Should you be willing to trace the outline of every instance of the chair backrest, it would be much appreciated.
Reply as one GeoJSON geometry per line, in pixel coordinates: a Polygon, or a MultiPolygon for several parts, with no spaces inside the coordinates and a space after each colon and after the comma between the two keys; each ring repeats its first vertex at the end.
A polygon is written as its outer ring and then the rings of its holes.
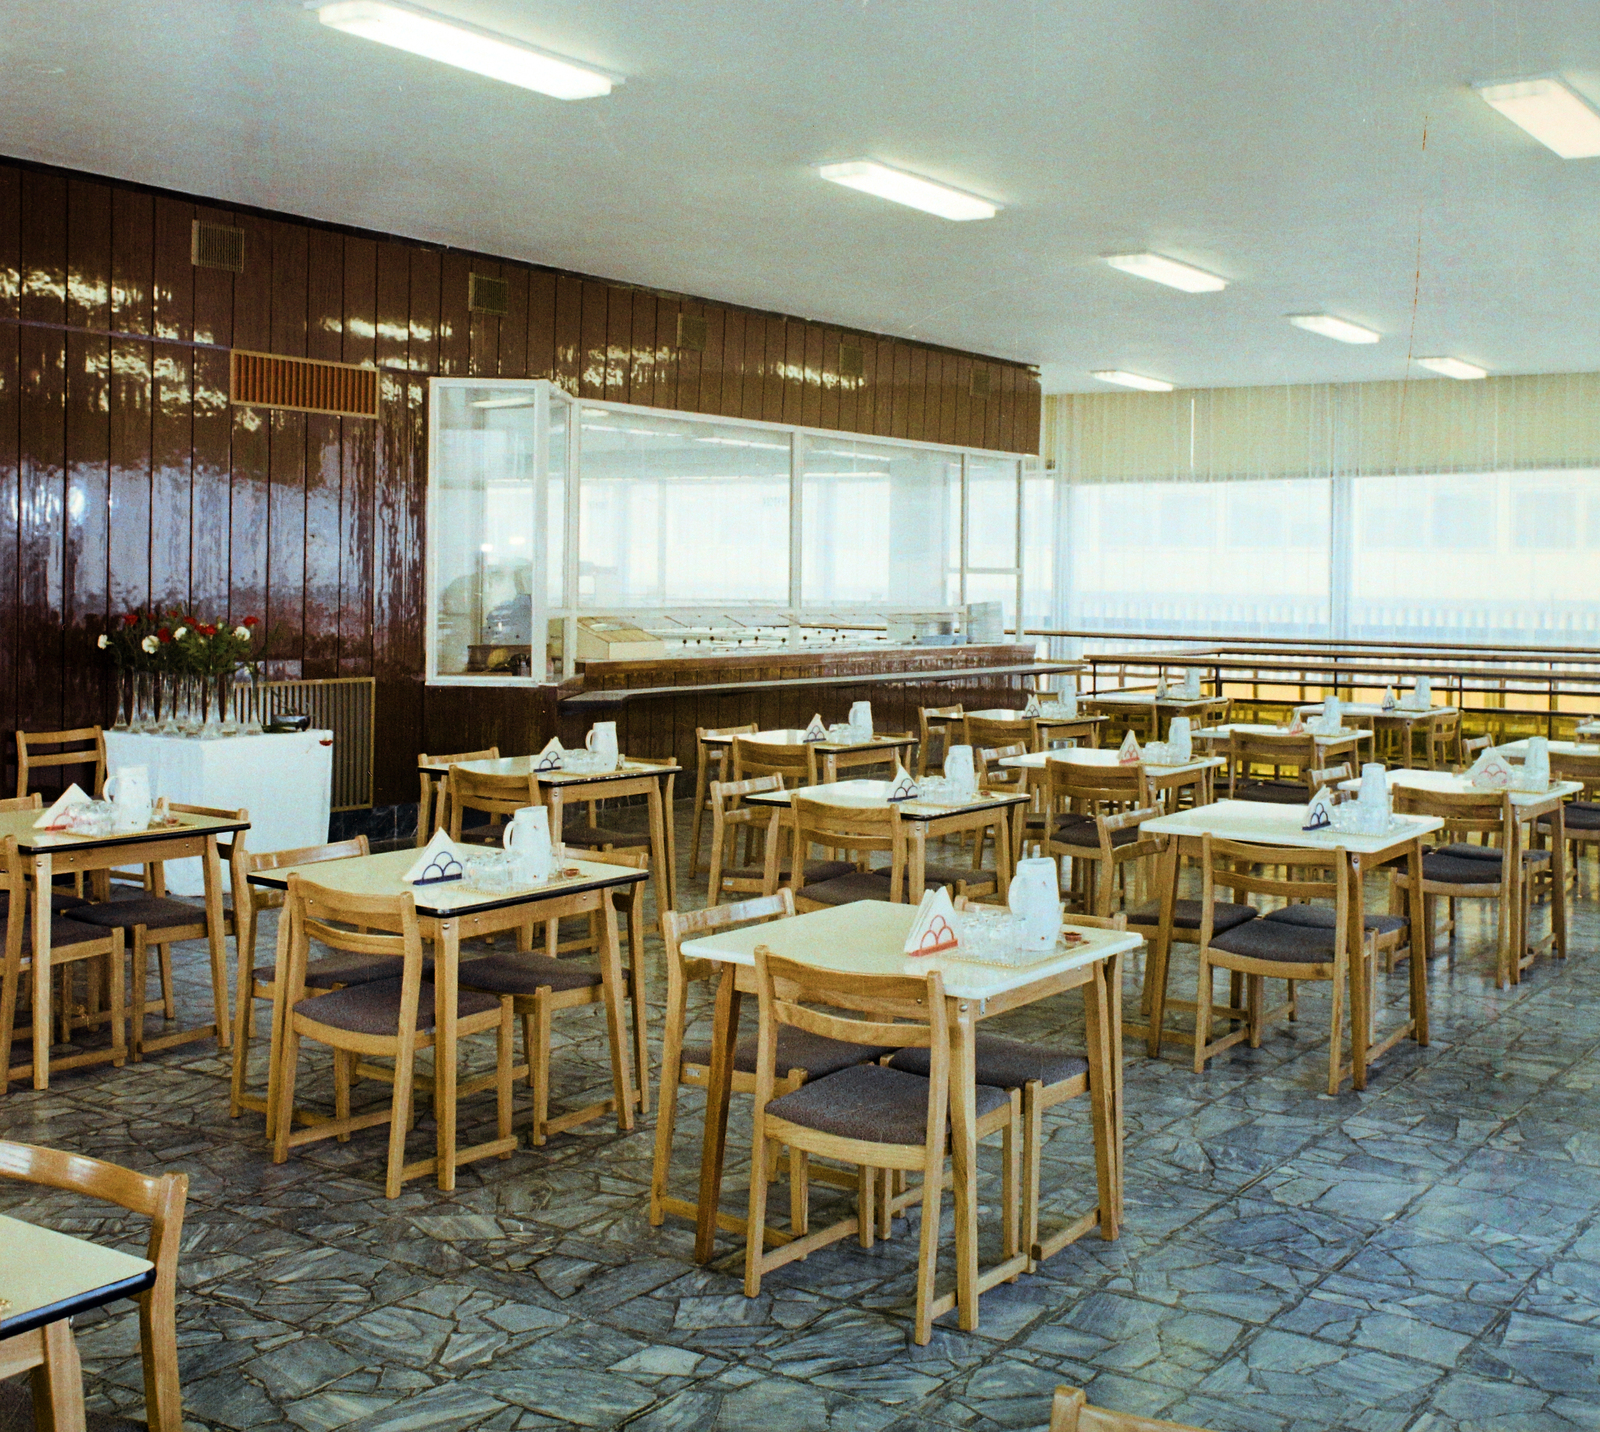
{"type": "Polygon", "coordinates": [[[1090,815],[1115,814],[1128,807],[1147,807],[1151,805],[1147,774],[1142,763],[1125,765],[1086,765],[1052,756],[1045,761],[1047,809],[1052,814],[1077,813],[1090,815]]]}
{"type": "Polygon", "coordinates": [[[1457,742],[1458,758],[1458,765],[1463,769],[1470,767],[1481,753],[1493,746],[1493,735],[1488,733],[1473,737],[1462,736],[1457,742]]]}
{"type": "Polygon", "coordinates": [[[666,953],[669,983],[669,1003],[676,983],[707,979],[716,971],[716,963],[703,959],[686,960],[681,953],[682,942],[717,930],[793,916],[796,912],[793,892],[783,887],[773,894],[691,911],[666,910],[661,919],[661,931],[666,953]]]}
{"type": "Polygon", "coordinates": [[[1084,1390],[1062,1386],[1055,1390],[1048,1432],[1206,1432],[1190,1425],[1143,1417],[1135,1414],[1112,1411],[1087,1404],[1084,1390]]]}
{"type": "Polygon", "coordinates": [[[1038,749],[1038,722],[1030,718],[1020,718],[1016,720],[996,719],[965,715],[963,723],[964,741],[976,751],[982,748],[994,748],[1023,742],[1028,750],[1038,749]]]}
{"type": "MultiPolygon", "coordinates": [[[[417,761],[419,769],[432,766],[451,765],[480,760],[499,759],[500,753],[497,745],[486,749],[445,755],[418,754],[417,761]]],[[[429,778],[424,770],[424,779],[429,778]]],[[[433,779],[443,779],[438,776],[433,779]]]]}
{"type": "Polygon", "coordinates": [[[29,794],[30,770],[47,767],[93,767],[93,776],[89,794],[98,798],[102,793],[106,775],[106,752],[102,727],[95,726],[50,732],[15,732],[18,772],[17,793],[19,797],[29,794]],[[37,747],[62,748],[41,753],[37,747]]]}
{"type": "Polygon", "coordinates": [[[289,876],[285,917],[291,921],[289,949],[288,1004],[292,1005],[305,997],[304,982],[310,940],[315,939],[330,948],[351,953],[400,957],[403,962],[401,1003],[397,1027],[401,1030],[414,1029],[422,979],[423,954],[413,892],[408,891],[396,896],[358,895],[321,886],[296,873],[289,876]]]}
{"type": "Polygon", "coordinates": [[[521,776],[469,772],[458,764],[452,764],[448,778],[450,795],[450,835],[452,839],[460,839],[463,810],[470,808],[495,816],[512,815],[521,809],[542,804],[538,781],[533,774],[521,776]]]}
{"type": "Polygon", "coordinates": [[[1027,746],[1017,743],[991,748],[975,749],[975,764],[980,787],[987,788],[992,784],[1015,785],[1023,780],[1023,771],[1019,768],[1009,768],[999,765],[1002,760],[1022,756],[1029,753],[1027,746]]]}
{"type": "Polygon", "coordinates": [[[175,1327],[175,1309],[178,1258],[189,1177],[179,1172],[152,1177],[106,1161],[18,1142],[0,1141],[0,1176],[110,1202],[152,1221],[146,1256],[155,1266],[156,1279],[152,1288],[138,1298],[147,1423],[152,1432],[181,1432],[183,1424],[175,1327]]]}
{"type": "Polygon", "coordinates": [[[1600,793],[1600,749],[1593,753],[1567,753],[1551,752],[1549,757],[1551,775],[1554,779],[1583,782],[1584,788],[1581,798],[1588,798],[1600,793]]]}
{"type": "MultiPolygon", "coordinates": [[[[246,873],[326,862],[370,854],[368,836],[361,834],[352,838],[311,847],[265,852],[250,852],[246,859],[246,873]]],[[[284,902],[284,892],[267,887],[251,886],[251,904],[256,911],[281,906],[284,902]]]]}
{"type": "Polygon", "coordinates": [[[1475,834],[1498,837],[1492,842],[1508,849],[1512,846],[1515,827],[1515,816],[1509,792],[1490,790],[1459,792],[1430,791],[1396,786],[1391,788],[1395,809],[1409,813],[1440,818],[1446,822],[1446,833],[1475,834]]]}
{"type": "Polygon", "coordinates": [[[1354,774],[1351,767],[1347,762],[1327,767],[1309,770],[1306,777],[1313,794],[1319,789],[1325,786],[1333,786],[1342,781],[1352,779],[1354,774]]]}
{"type": "Polygon", "coordinates": [[[735,782],[756,776],[775,775],[783,780],[785,788],[819,784],[816,746],[809,743],[780,743],[758,742],[740,734],[733,739],[735,782]]]}
{"type": "Polygon", "coordinates": [[[0,814],[13,813],[29,810],[38,810],[42,808],[42,798],[39,793],[35,792],[24,796],[0,799],[0,814]]]}
{"type": "Polygon", "coordinates": [[[934,733],[930,726],[930,718],[949,717],[961,718],[964,714],[963,705],[959,704],[946,706],[918,707],[918,718],[919,736],[922,746],[925,751],[934,733]]]}
{"type": "Polygon", "coordinates": [[[1333,903],[1336,913],[1336,940],[1341,947],[1345,941],[1348,892],[1344,849],[1272,847],[1218,839],[1208,834],[1202,838],[1201,942],[1210,943],[1217,887],[1245,893],[1272,896],[1293,903],[1313,900],[1333,903]]]}
{"type": "Polygon", "coordinates": [[[743,798],[748,795],[783,789],[783,779],[776,775],[762,775],[743,780],[708,783],[708,796],[713,818],[712,847],[719,879],[721,867],[727,853],[724,847],[740,826],[763,829],[766,843],[763,854],[770,873],[776,873],[778,852],[777,834],[782,815],[781,807],[742,806],[743,798]]]}
{"type": "MultiPolygon", "coordinates": [[[[246,876],[247,870],[246,831],[222,832],[217,837],[218,855],[227,868],[228,887],[237,911],[249,897],[246,876]]],[[[248,809],[215,808],[174,802],[169,805],[169,812],[248,823],[248,809]]],[[[165,894],[164,862],[156,862],[146,867],[150,875],[150,890],[158,896],[165,894]]]]}
{"type": "Polygon", "coordinates": [[[803,888],[806,853],[812,844],[846,852],[861,861],[867,852],[891,851],[891,897],[897,902],[903,899],[903,881],[907,857],[907,844],[899,806],[888,802],[881,806],[844,805],[798,793],[791,800],[794,834],[792,887],[799,893],[803,888]]]}
{"type": "Polygon", "coordinates": [[[853,1043],[930,1050],[927,1148],[942,1148],[945,1139],[949,1061],[948,1030],[941,977],[936,968],[923,976],[848,973],[821,969],[776,955],[762,944],[754,952],[759,1013],[756,1107],[760,1111],[773,1095],[778,1029],[786,1025],[826,1037],[853,1043]],[[850,1011],[860,1018],[846,1017],[839,1011],[850,1011]]]}
{"type": "Polygon", "coordinates": [[[709,728],[696,728],[696,741],[703,744],[707,737],[724,737],[753,734],[760,729],[755,722],[743,725],[709,728]]]}
{"type": "MultiPolygon", "coordinates": [[[[1103,917],[1086,914],[1073,913],[1064,920],[1065,925],[1079,925],[1116,931],[1125,931],[1127,927],[1127,915],[1119,911],[1117,914],[1103,917]]],[[[958,896],[954,901],[954,908],[959,912],[972,908],[992,909],[992,906],[985,906],[965,896],[958,896]]]]}
{"type": "Polygon", "coordinates": [[[1191,720],[1195,726],[1212,726],[1228,724],[1230,720],[1232,698],[1223,696],[1210,699],[1191,712],[1191,720]]]}
{"type": "Polygon", "coordinates": [[[1315,739],[1312,735],[1294,735],[1241,731],[1235,728],[1229,735],[1230,796],[1238,781],[1248,779],[1253,766],[1263,765],[1272,767],[1275,776],[1285,769],[1294,769],[1308,785],[1310,773],[1319,763],[1315,739]]]}

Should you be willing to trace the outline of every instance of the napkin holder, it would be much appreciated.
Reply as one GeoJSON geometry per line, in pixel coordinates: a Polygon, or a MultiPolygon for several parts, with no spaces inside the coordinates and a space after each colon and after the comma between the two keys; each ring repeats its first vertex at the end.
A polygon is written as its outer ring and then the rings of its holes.
{"type": "Polygon", "coordinates": [[[1505,757],[1491,750],[1483,753],[1466,774],[1467,782],[1475,788],[1503,791],[1511,789],[1516,784],[1517,774],[1505,757]]]}
{"type": "Polygon", "coordinates": [[[1302,735],[1307,733],[1308,728],[1302,713],[1296,712],[1290,724],[1286,729],[1286,735],[1302,735]]]}
{"type": "Polygon", "coordinates": [[[916,781],[903,767],[897,764],[886,799],[891,802],[899,802],[917,799],[921,793],[916,781]]]}
{"type": "Polygon", "coordinates": [[[1022,713],[1024,718],[1039,718],[1042,714],[1040,703],[1036,694],[1030,695],[1022,713]]]}
{"type": "Polygon", "coordinates": [[[1118,752],[1118,765],[1135,765],[1141,763],[1142,755],[1138,741],[1134,732],[1130,730],[1126,734],[1118,752]]]}
{"type": "Polygon", "coordinates": [[[553,737],[541,751],[534,765],[535,772],[539,773],[561,769],[565,752],[558,738],[553,737]]]}
{"type": "Polygon", "coordinates": [[[815,713],[804,729],[801,738],[802,743],[808,744],[822,741],[827,739],[828,729],[823,722],[820,713],[815,713]]]}
{"type": "Polygon", "coordinates": [[[466,873],[458,848],[442,830],[435,833],[402,878],[402,882],[415,886],[439,884],[462,880],[466,873]]]}
{"type": "Polygon", "coordinates": [[[1385,712],[1393,712],[1397,706],[1396,696],[1392,686],[1388,686],[1384,690],[1381,702],[1381,709],[1385,712]]]}
{"type": "Polygon", "coordinates": [[[1333,823],[1333,810],[1336,800],[1330,789],[1324,785],[1316,794],[1307,809],[1307,817],[1301,829],[1308,832],[1329,829],[1333,823]]]}
{"type": "Polygon", "coordinates": [[[959,942],[955,910],[947,889],[942,885],[923,895],[904,945],[904,953],[909,956],[926,956],[957,949],[959,942]]]}

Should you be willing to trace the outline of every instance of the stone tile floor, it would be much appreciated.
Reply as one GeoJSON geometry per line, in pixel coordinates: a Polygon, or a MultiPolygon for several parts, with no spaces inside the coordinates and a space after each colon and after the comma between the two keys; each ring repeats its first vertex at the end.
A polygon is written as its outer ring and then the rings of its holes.
{"type": "MultiPolygon", "coordinates": [[[[1325,1096],[1326,988],[1306,989],[1301,1023],[1272,1028],[1261,1051],[1234,1050],[1196,1078],[1184,1043],[1169,1043],[1158,1062],[1127,1045],[1127,1223],[1119,1241],[1081,1240],[1037,1273],[983,1295],[980,1330],[962,1334],[947,1317],[925,1349],[913,1345],[908,1314],[916,1272],[916,1219],[868,1253],[848,1242],[770,1276],[757,1300],[743,1297],[739,1249],[725,1240],[713,1265],[695,1266],[686,1225],[648,1226],[653,1116],[627,1136],[604,1123],[463,1171],[453,1196],[416,1181],[393,1203],[381,1197],[382,1130],[309,1147],[274,1167],[257,1117],[227,1118],[227,1062],[202,1044],[133,1067],[69,1072],[42,1094],[14,1087],[0,1103],[0,1135],[70,1148],[146,1169],[190,1174],[178,1336],[191,1426],[401,1432],[410,1429],[600,1428],[859,1432],[1042,1427],[1057,1383],[1084,1385],[1098,1404],[1232,1432],[1551,1432],[1600,1428],[1600,972],[1592,878],[1573,918],[1571,960],[1539,963],[1513,991],[1492,989],[1492,923],[1468,910],[1458,942],[1433,962],[1433,1046],[1404,1046],[1375,1070],[1367,1092],[1325,1096]]],[[[142,1400],[134,1315],[128,1304],[81,1320],[80,1341],[94,1406],[135,1411],[142,1400]]],[[[1094,1197],[1086,1117],[1071,1106],[1052,1117],[1044,1180],[1059,1212],[1077,1211],[1094,1197]]],[[[586,1012],[557,1020],[556,1100],[600,1098],[609,1076],[599,1021],[586,1012]]],[[[137,1247],[142,1231],[65,1197],[4,1185],[0,1209],[137,1247]]],[[[1072,1045],[1081,1039],[1081,1006],[1069,997],[995,1022],[1015,1035],[1072,1045]]],[[[674,1171],[680,1192],[693,1187],[700,1097],[686,1093],[674,1171]]],[[[735,1100],[727,1201],[742,1195],[748,1101],[735,1100]]],[[[199,947],[180,950],[183,1006],[202,1007],[199,947]]],[[[325,1061],[308,1058],[307,1102],[328,1095],[325,1061]]],[[[462,1110],[469,1126],[493,1117],[485,1095],[462,1110]]],[[[1173,990],[1186,994],[1193,968],[1179,960],[1173,990]]],[[[1385,982],[1389,1002],[1404,1000],[1404,973],[1385,982]]],[[[992,1227],[996,1184],[980,1185],[992,1227]]],[[[653,994],[665,990],[652,940],[653,994]]]]}

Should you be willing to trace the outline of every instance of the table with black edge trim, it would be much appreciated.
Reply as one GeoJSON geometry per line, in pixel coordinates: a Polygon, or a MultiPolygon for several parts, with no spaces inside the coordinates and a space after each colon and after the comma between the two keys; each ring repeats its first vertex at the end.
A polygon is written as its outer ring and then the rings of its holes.
{"type": "Polygon", "coordinates": [[[959,727],[967,716],[994,721],[1033,722],[1041,742],[1082,738],[1090,747],[1099,747],[1100,728],[1111,719],[1104,715],[1093,714],[1025,716],[1023,709],[991,708],[971,710],[959,715],[942,715],[928,713],[928,724],[959,727]]]}
{"type": "MultiPolygon", "coordinates": [[[[285,891],[292,874],[335,891],[362,896],[413,894],[421,936],[435,946],[434,984],[437,1037],[434,1082],[438,1131],[436,1157],[405,1166],[405,1179],[436,1171],[440,1190],[453,1191],[459,1165],[516,1149],[518,1138],[497,1139],[464,1148],[456,1148],[456,1097],[493,1084],[493,1073],[458,1085],[456,1024],[461,940],[529,927],[547,920],[598,913],[603,919],[604,939],[599,959],[612,1060],[619,1130],[631,1130],[640,1096],[629,1077],[629,1045],[623,1025],[623,983],[616,911],[606,892],[646,880],[647,871],[600,862],[568,861],[564,869],[577,869],[577,875],[506,893],[487,893],[460,881],[412,886],[401,878],[418,857],[413,849],[250,873],[250,883],[285,891]]],[[[280,917],[274,972],[274,986],[280,992],[273,1009],[268,1103],[270,1124],[277,1106],[280,1081],[280,1056],[290,1001],[284,993],[289,961],[289,920],[280,917]]]]}
{"type": "Polygon", "coordinates": [[[778,745],[814,745],[819,758],[819,776],[825,781],[835,781],[840,770],[884,765],[896,761],[909,766],[909,751],[918,744],[915,735],[873,734],[869,736],[838,739],[825,738],[811,742],[804,741],[804,731],[796,728],[781,728],[744,733],[710,733],[700,739],[712,750],[731,750],[735,740],[741,736],[755,742],[778,745]]]}
{"type": "MultiPolygon", "coordinates": [[[[0,838],[14,834],[25,873],[33,885],[32,942],[36,970],[50,969],[51,925],[50,894],[54,877],[197,856],[203,860],[205,904],[215,1022],[144,1044],[146,1052],[189,1039],[215,1036],[220,1050],[230,1047],[231,1032],[224,938],[223,890],[217,836],[249,830],[249,822],[181,814],[173,816],[173,824],[130,833],[90,836],[34,828],[41,812],[30,810],[0,814],[0,838]]],[[[47,1089],[50,1069],[50,1039],[37,1037],[37,1030],[49,1030],[52,979],[33,979],[33,1088],[47,1089]]],[[[63,1068],[104,1058],[99,1051],[55,1061],[63,1068]]],[[[0,1081],[21,1075],[14,1069],[0,1069],[0,1081]]]]}

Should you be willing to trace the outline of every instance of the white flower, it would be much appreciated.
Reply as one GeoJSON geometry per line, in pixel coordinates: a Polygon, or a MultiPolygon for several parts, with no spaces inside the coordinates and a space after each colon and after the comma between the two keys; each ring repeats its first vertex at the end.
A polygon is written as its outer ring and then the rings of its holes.
{"type": "Polygon", "coordinates": [[[146,636],[141,643],[141,647],[144,652],[148,654],[154,654],[160,649],[160,640],[153,634],[146,636]]]}
{"type": "Polygon", "coordinates": [[[173,640],[181,640],[186,634],[188,629],[185,627],[178,627],[173,633],[173,640]]]}
{"type": "Polygon", "coordinates": [[[103,633],[98,636],[97,644],[99,649],[103,650],[107,649],[109,642],[108,636],[103,633]]]}
{"type": "Polygon", "coordinates": [[[249,641],[251,636],[250,629],[242,624],[233,628],[233,635],[237,640],[244,641],[249,641]]]}

